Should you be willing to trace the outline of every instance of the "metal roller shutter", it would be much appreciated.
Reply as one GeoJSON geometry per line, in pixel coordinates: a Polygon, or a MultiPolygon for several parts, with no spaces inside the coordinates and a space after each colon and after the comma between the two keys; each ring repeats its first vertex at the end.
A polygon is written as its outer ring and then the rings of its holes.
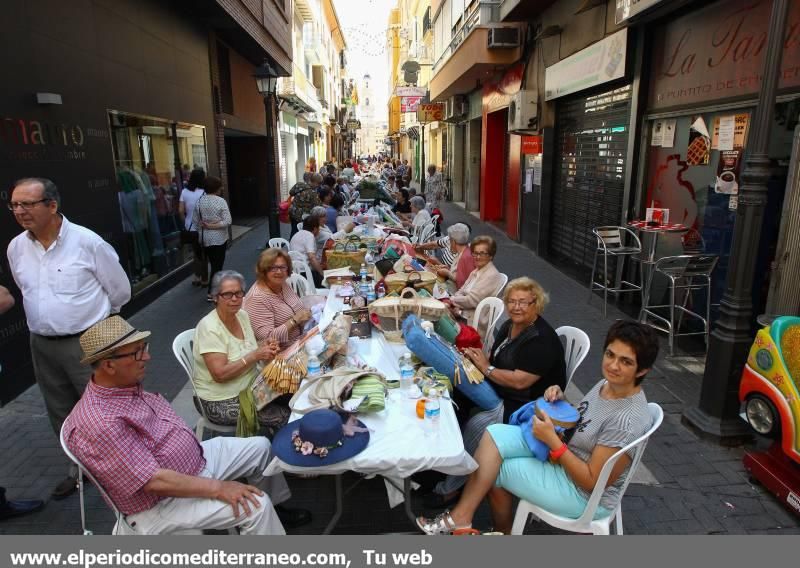
{"type": "Polygon", "coordinates": [[[628,85],[602,94],[565,100],[559,104],[556,121],[556,157],[552,201],[551,235],[549,245],[551,254],[590,269],[596,244],[591,232],[591,228],[602,225],[618,225],[623,207],[624,184],[630,108],[631,87],[628,85]]]}

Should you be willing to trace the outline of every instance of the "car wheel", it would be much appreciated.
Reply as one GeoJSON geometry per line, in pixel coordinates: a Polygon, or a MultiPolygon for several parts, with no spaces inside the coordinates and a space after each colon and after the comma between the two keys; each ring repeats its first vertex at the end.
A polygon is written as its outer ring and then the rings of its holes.
{"type": "Polygon", "coordinates": [[[745,414],[748,422],[751,426],[758,434],[774,438],[779,438],[780,432],[780,417],[773,403],[767,398],[759,394],[751,394],[747,399],[745,405],[745,414]]]}

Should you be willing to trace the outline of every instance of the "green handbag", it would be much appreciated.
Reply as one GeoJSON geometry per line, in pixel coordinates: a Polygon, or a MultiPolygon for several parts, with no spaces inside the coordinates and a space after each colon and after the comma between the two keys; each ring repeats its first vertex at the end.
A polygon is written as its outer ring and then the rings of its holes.
{"type": "Polygon", "coordinates": [[[455,340],[460,331],[460,326],[449,314],[445,314],[436,321],[434,327],[435,332],[446,341],[451,344],[455,344],[455,340]]]}

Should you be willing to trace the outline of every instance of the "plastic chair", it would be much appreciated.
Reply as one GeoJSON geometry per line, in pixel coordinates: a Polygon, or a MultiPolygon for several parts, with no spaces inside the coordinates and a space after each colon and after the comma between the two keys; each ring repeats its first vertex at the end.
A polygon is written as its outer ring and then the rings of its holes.
{"type": "Polygon", "coordinates": [[[498,298],[501,298],[501,294],[503,290],[508,282],[509,278],[506,274],[502,273],[500,273],[501,278],[501,282],[495,293],[492,295],[498,298]]]}
{"type": "Polygon", "coordinates": [[[287,282],[292,289],[300,298],[308,295],[312,295],[317,291],[314,287],[309,285],[305,277],[297,273],[293,273],[287,280],[287,282]]]}
{"type": "MultiPolygon", "coordinates": [[[[597,246],[594,253],[593,264],[591,276],[589,302],[595,289],[603,290],[603,317],[606,318],[607,308],[607,296],[609,292],[616,294],[628,292],[642,292],[642,286],[621,279],[617,287],[609,282],[608,265],[609,257],[619,258],[621,262],[627,257],[640,257],[642,250],[641,242],[635,232],[628,228],[617,226],[602,226],[593,228],[592,232],[597,240],[597,246]],[[602,254],[603,262],[602,282],[595,282],[598,255],[602,254]],[[630,238],[632,245],[626,245],[626,238],[630,238]]],[[[616,279],[612,276],[612,281],[616,279]]]]}
{"type": "Polygon", "coordinates": [[[719,258],[715,255],[697,254],[699,255],[684,255],[664,257],[655,262],[654,267],[649,276],[643,299],[640,315],[640,321],[656,329],[668,333],[670,354],[673,354],[675,336],[704,335],[707,347],[709,342],[711,297],[711,276],[719,258]],[[657,274],[667,278],[669,282],[669,304],[651,304],[652,285],[657,274]],[[686,307],[695,291],[705,291],[705,313],[701,314],[686,307]],[[703,330],[699,331],[679,333],[684,315],[702,321],[703,330]],[[685,297],[676,305],[676,294],[679,290],[685,297]],[[669,310],[668,318],[656,312],[656,310],[669,310]]]}
{"type": "Polygon", "coordinates": [[[192,352],[195,329],[189,329],[177,335],[173,341],[173,352],[176,358],[186,373],[192,386],[194,396],[198,402],[196,406],[199,408],[201,415],[195,426],[195,433],[198,441],[202,443],[204,431],[207,429],[213,432],[224,433],[236,433],[236,425],[223,425],[212,422],[206,415],[203,407],[199,400],[193,378],[193,356],[192,352]]]}
{"type": "Polygon", "coordinates": [[[270,238],[268,242],[269,248],[280,248],[288,250],[290,245],[288,241],[284,238],[276,237],[274,238],[270,238]]]}
{"type": "Polygon", "coordinates": [[[578,328],[570,326],[561,326],[555,330],[558,336],[565,339],[566,384],[567,387],[572,379],[575,371],[586,357],[590,349],[590,338],[584,331],[578,328]]]}
{"type": "Polygon", "coordinates": [[[316,289],[312,271],[306,259],[301,260],[292,258],[293,273],[302,276],[306,281],[311,294],[316,293],[316,289]]]}
{"type": "Polygon", "coordinates": [[[520,500],[513,523],[512,534],[517,535],[523,534],[530,513],[552,526],[560,529],[578,533],[591,533],[597,535],[610,535],[611,523],[615,520],[615,534],[623,535],[622,512],[621,506],[624,494],[641,460],[649,438],[661,425],[663,418],[663,411],[657,403],[648,403],[648,408],[651,419],[651,426],[647,432],[639,438],[612,455],[604,465],[582,515],[577,519],[566,518],[552,513],[524,500],[520,500]],[[630,450],[635,452],[628,471],[623,474],[625,478],[621,488],[619,500],[615,509],[610,515],[599,519],[593,519],[612,470],[618,459],[630,450]]]}
{"type": "Polygon", "coordinates": [[[81,523],[83,535],[89,536],[95,533],[86,527],[85,491],[84,474],[97,489],[105,501],[113,511],[117,522],[111,534],[119,534],[120,527],[125,527],[129,532],[134,532],[119,509],[101,485],[88,470],[71,451],[66,444],[64,426],[62,425],[59,438],[62,449],[67,456],[78,468],[78,477],[77,481],[78,485],[80,506],[81,523]]]}
{"type": "Polygon", "coordinates": [[[502,300],[496,297],[487,297],[480,301],[476,308],[470,325],[477,330],[480,329],[478,325],[484,312],[488,312],[488,319],[489,323],[487,327],[483,338],[484,346],[484,351],[488,353],[491,346],[490,343],[494,336],[493,332],[496,325],[504,311],[504,304],[502,300]]]}

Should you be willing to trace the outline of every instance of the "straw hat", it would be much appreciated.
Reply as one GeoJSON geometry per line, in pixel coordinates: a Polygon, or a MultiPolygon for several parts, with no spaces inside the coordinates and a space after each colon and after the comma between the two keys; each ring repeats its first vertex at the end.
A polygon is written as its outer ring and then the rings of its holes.
{"type": "Polygon", "coordinates": [[[80,343],[84,357],[81,361],[82,364],[90,364],[107,356],[120,347],[137,342],[150,336],[150,331],[140,331],[131,326],[128,322],[118,315],[114,315],[93,325],[80,336],[80,343]]]}

